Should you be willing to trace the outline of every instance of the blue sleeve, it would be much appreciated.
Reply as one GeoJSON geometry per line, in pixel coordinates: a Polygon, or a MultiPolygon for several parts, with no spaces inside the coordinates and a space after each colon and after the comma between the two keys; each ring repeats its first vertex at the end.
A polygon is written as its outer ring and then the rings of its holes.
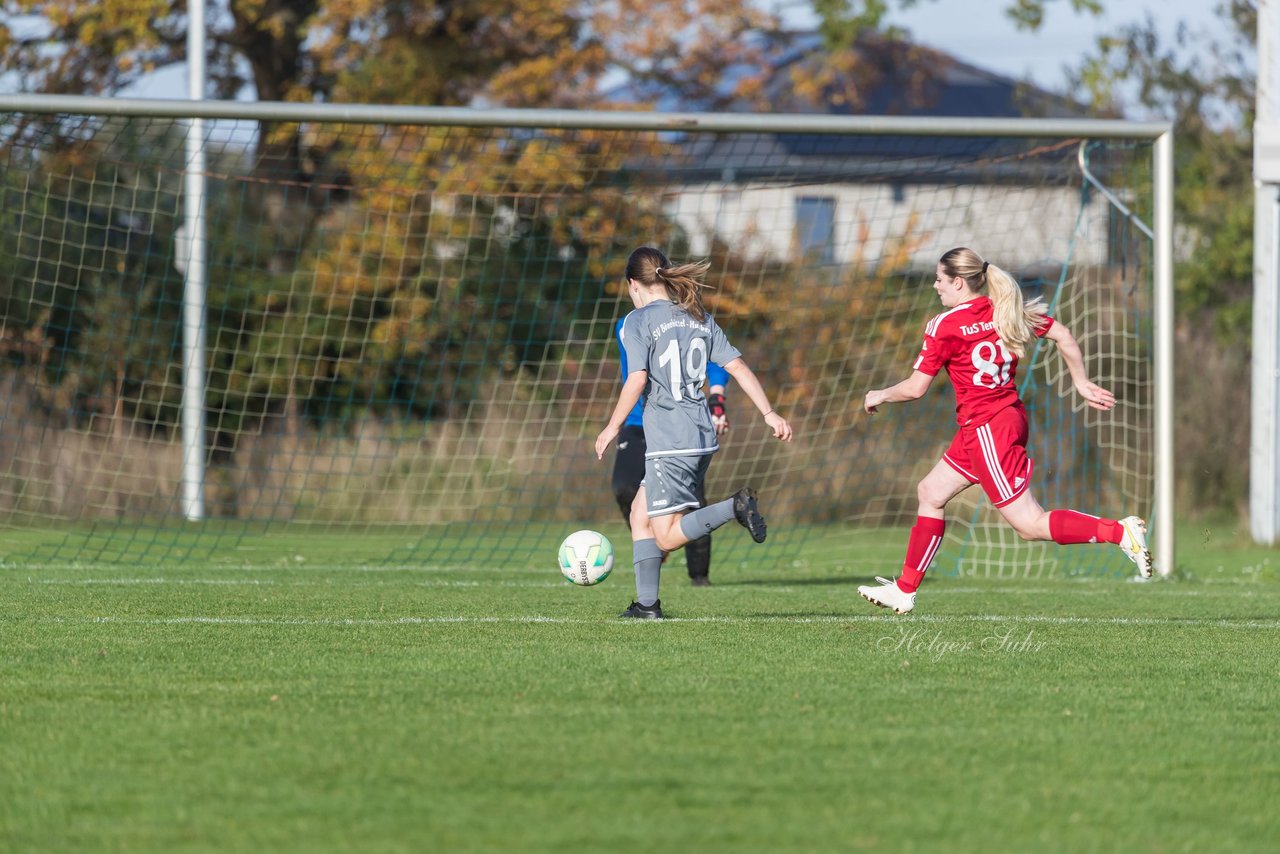
{"type": "MultiPolygon", "coordinates": [[[[615,327],[615,339],[618,349],[621,372],[621,376],[624,381],[628,375],[628,362],[625,348],[622,338],[622,331],[626,317],[619,319],[615,327]]],[[[627,416],[624,422],[625,426],[643,426],[643,418],[644,396],[640,400],[627,416]]]]}
{"type": "Polygon", "coordinates": [[[618,349],[622,378],[625,380],[628,373],[626,352],[622,340],[622,330],[625,320],[625,316],[618,320],[615,326],[615,339],[618,349]]]}
{"type": "Polygon", "coordinates": [[[714,362],[708,362],[707,369],[707,380],[708,386],[727,386],[729,382],[729,375],[727,371],[719,365],[714,362]]]}

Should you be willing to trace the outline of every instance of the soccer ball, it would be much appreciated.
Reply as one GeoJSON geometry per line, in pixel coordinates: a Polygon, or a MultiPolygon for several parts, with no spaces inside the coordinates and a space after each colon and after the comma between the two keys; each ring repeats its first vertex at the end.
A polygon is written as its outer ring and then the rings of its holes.
{"type": "Polygon", "coordinates": [[[611,572],[614,565],[614,551],[611,542],[602,534],[592,530],[579,530],[566,537],[560,546],[558,555],[560,568],[565,578],[577,585],[590,586],[605,580],[611,572]]]}

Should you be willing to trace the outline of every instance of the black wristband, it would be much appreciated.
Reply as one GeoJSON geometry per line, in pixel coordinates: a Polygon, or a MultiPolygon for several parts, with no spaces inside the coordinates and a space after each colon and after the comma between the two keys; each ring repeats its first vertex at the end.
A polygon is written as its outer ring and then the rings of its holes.
{"type": "Polygon", "coordinates": [[[717,393],[712,393],[708,395],[708,406],[712,416],[719,417],[725,416],[726,412],[725,398],[723,394],[717,393]]]}

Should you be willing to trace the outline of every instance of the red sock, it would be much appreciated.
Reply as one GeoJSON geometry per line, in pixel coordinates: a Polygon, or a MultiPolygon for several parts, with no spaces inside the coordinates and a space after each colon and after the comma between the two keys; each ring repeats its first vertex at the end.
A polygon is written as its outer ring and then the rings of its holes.
{"type": "Polygon", "coordinates": [[[1049,523],[1051,536],[1054,542],[1062,544],[1096,543],[1100,542],[1119,543],[1122,535],[1122,527],[1114,520],[1106,519],[1071,510],[1054,510],[1049,512],[1049,523]]]}
{"type": "Polygon", "coordinates": [[[941,543],[945,529],[945,520],[919,516],[910,531],[906,555],[902,572],[897,582],[899,589],[907,593],[915,592],[920,584],[941,543]]]}
{"type": "Polygon", "coordinates": [[[1097,524],[1097,537],[1099,542],[1118,544],[1122,541],[1124,530],[1118,521],[1104,518],[1099,518],[1097,524]]]}

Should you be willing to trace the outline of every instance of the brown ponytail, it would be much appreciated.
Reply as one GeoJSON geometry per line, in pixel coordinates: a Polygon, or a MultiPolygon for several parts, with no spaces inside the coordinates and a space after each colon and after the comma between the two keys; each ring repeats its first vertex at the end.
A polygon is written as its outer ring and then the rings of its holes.
{"type": "Polygon", "coordinates": [[[662,252],[652,247],[642,247],[632,252],[626,267],[626,277],[649,287],[662,284],[673,302],[700,322],[706,319],[707,312],[702,302],[700,291],[706,286],[702,280],[710,267],[710,263],[705,261],[673,265],[662,252]]]}

